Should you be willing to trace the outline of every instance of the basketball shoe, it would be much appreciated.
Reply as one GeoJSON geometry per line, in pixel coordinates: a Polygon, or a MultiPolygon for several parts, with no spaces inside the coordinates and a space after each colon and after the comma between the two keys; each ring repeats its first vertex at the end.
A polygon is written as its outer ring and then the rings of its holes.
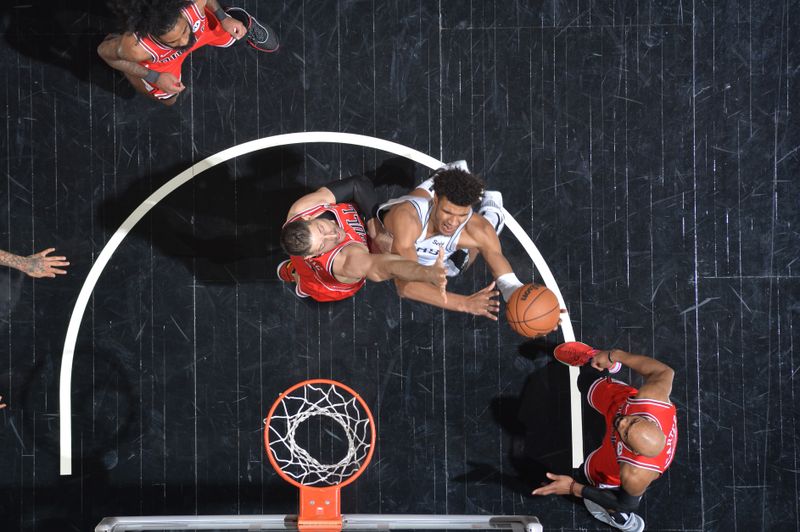
{"type": "Polygon", "coordinates": [[[478,212],[492,224],[498,236],[503,229],[505,224],[505,217],[503,211],[503,205],[502,194],[498,191],[490,191],[484,191],[484,193],[478,212]]]}
{"type": "Polygon", "coordinates": [[[294,283],[295,281],[294,275],[295,269],[290,260],[287,259],[283,261],[278,265],[277,270],[277,275],[280,280],[287,282],[294,283]]]}
{"type": "MultiPolygon", "coordinates": [[[[562,363],[572,366],[582,366],[589,362],[600,350],[595,349],[584,343],[575,341],[563,343],[557,346],[554,351],[554,357],[562,363]]],[[[608,372],[612,374],[617,374],[621,369],[623,365],[619,362],[614,362],[612,367],[608,368],[608,372]]]]}
{"type": "Polygon", "coordinates": [[[261,23],[246,11],[238,7],[230,7],[225,9],[229,15],[242,22],[247,30],[246,39],[248,44],[257,50],[269,53],[277,51],[279,47],[279,41],[276,32],[270,27],[261,23]]]}
{"type": "Polygon", "coordinates": [[[303,298],[310,297],[301,290],[299,284],[296,280],[294,275],[296,270],[290,260],[284,260],[277,266],[277,276],[281,281],[294,284],[295,292],[298,297],[303,298]]]}
{"type": "Polygon", "coordinates": [[[605,509],[601,506],[584,498],[584,503],[588,511],[597,519],[619,530],[626,532],[643,532],[645,525],[643,518],[636,514],[632,513],[628,514],[619,512],[612,515],[605,509]]]}

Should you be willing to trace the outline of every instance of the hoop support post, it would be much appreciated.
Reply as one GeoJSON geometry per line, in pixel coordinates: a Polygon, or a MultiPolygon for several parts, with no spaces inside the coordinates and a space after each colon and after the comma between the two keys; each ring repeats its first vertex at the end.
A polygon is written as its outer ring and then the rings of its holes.
{"type": "Polygon", "coordinates": [[[342,527],[342,519],[340,507],[340,485],[325,487],[312,487],[304,486],[300,488],[300,502],[298,518],[298,529],[302,532],[339,532],[342,527]]]}

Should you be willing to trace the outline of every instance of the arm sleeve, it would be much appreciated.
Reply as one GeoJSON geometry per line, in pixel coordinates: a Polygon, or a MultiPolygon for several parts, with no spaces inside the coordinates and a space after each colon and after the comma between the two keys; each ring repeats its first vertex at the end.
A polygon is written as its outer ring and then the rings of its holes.
{"type": "Polygon", "coordinates": [[[374,216],[378,205],[377,196],[372,183],[366,176],[353,176],[347,178],[332,182],[325,185],[333,194],[337,203],[346,202],[354,202],[365,223],[374,216]]]}
{"type": "Polygon", "coordinates": [[[582,490],[581,495],[582,497],[598,504],[605,508],[626,513],[635,511],[638,507],[641,500],[641,496],[635,496],[628,494],[622,487],[618,490],[600,489],[585,485],[582,490]]]}

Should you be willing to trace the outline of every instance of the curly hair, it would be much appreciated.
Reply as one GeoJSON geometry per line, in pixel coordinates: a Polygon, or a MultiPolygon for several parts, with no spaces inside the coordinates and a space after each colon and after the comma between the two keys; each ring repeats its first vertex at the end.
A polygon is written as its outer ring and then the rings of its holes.
{"type": "Polygon", "coordinates": [[[480,200],[483,194],[485,184],[482,179],[475,175],[459,169],[448,169],[440,171],[435,175],[433,189],[435,193],[439,198],[444,197],[456,205],[463,207],[470,206],[480,200]]]}
{"type": "Polygon", "coordinates": [[[170,31],[175,25],[180,15],[180,10],[192,4],[192,0],[108,0],[108,6],[118,18],[123,32],[133,32],[158,37],[170,31]]]}
{"type": "Polygon", "coordinates": [[[309,254],[311,250],[311,233],[306,220],[296,220],[285,225],[282,230],[281,235],[281,245],[285,252],[291,256],[305,256],[309,254]]]}

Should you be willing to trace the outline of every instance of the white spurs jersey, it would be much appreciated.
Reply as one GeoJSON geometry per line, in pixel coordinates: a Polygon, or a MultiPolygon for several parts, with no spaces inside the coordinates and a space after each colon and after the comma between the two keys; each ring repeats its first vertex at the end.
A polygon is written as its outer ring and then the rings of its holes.
{"type": "Polygon", "coordinates": [[[407,202],[413,205],[422,226],[421,232],[415,243],[416,251],[419,265],[428,266],[434,264],[438,257],[440,244],[443,248],[445,262],[458,248],[458,240],[467,223],[473,214],[471,210],[464,222],[460,224],[454,233],[450,237],[438,234],[426,239],[433,201],[415,196],[403,196],[381,204],[377,211],[377,218],[382,221],[383,217],[392,206],[407,202]]]}

